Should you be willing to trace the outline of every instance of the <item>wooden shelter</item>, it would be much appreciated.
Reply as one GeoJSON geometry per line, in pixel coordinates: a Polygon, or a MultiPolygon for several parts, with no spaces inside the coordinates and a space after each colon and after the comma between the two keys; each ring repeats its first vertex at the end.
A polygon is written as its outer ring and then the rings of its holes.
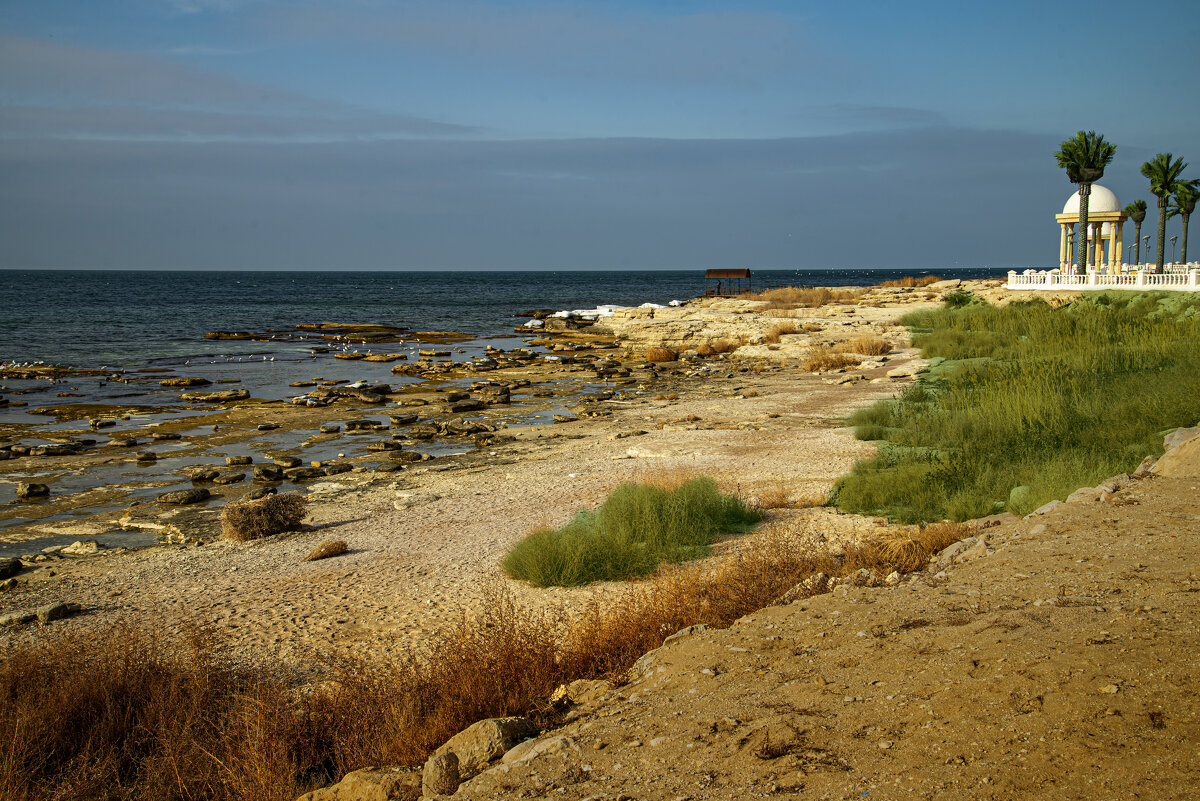
{"type": "Polygon", "coordinates": [[[704,297],[710,297],[718,296],[729,297],[751,292],[751,271],[747,268],[735,268],[733,269],[707,269],[705,275],[705,284],[704,297]]]}

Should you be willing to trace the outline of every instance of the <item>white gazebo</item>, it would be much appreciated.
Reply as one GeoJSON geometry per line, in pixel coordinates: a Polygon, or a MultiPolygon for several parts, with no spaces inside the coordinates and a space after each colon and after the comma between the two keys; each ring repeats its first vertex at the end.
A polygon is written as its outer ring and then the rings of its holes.
{"type": "MultiPolygon", "coordinates": [[[[1123,210],[1117,197],[1112,191],[1098,184],[1092,184],[1089,201],[1088,226],[1088,253],[1084,260],[1088,269],[1099,272],[1118,273],[1120,268],[1123,239],[1123,223],[1129,217],[1123,210]]],[[[1055,215],[1061,230],[1059,268],[1064,272],[1077,262],[1074,251],[1078,244],[1079,205],[1080,197],[1077,190],[1067,201],[1061,214],[1055,215]]]]}

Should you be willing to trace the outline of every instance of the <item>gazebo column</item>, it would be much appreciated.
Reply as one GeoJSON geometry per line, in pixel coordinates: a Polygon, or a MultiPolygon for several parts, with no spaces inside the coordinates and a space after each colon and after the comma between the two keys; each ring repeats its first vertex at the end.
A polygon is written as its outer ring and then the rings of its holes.
{"type": "Polygon", "coordinates": [[[1114,223],[1115,241],[1115,258],[1112,263],[1114,273],[1119,273],[1122,262],[1123,244],[1123,221],[1114,223]]]}
{"type": "Polygon", "coordinates": [[[1074,255],[1074,248],[1075,228],[1074,224],[1068,224],[1068,231],[1066,251],[1066,258],[1061,269],[1066,270],[1067,265],[1073,264],[1075,260],[1074,255]]]}
{"type": "Polygon", "coordinates": [[[1102,232],[1102,223],[1090,223],[1093,232],[1091,241],[1094,245],[1092,264],[1093,269],[1098,271],[1102,269],[1104,258],[1104,242],[1102,232]]]}
{"type": "Polygon", "coordinates": [[[1060,270],[1065,268],[1067,261],[1067,241],[1068,237],[1067,228],[1067,224],[1063,223],[1060,223],[1060,270]]]}

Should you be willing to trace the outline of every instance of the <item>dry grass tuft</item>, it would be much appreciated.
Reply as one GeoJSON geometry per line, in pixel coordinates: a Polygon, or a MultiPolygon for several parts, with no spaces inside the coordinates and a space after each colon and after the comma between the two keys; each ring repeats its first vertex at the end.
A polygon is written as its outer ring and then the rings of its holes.
{"type": "Polygon", "coordinates": [[[340,555],[348,551],[348,546],[345,540],[326,540],[318,545],[305,559],[305,561],[314,561],[340,555]]]}
{"type": "Polygon", "coordinates": [[[949,521],[945,522],[927,525],[919,529],[916,538],[931,554],[936,554],[950,545],[974,534],[975,528],[970,524],[949,521]]]}
{"type": "Polygon", "coordinates": [[[801,327],[802,331],[809,333],[813,333],[818,332],[822,330],[822,326],[820,324],[812,322],[805,322],[801,327]]]}
{"type": "Polygon", "coordinates": [[[782,336],[786,335],[799,333],[801,329],[794,323],[778,323],[771,326],[763,336],[763,342],[770,344],[776,344],[780,342],[782,336]]]}
{"type": "Polygon", "coordinates": [[[652,347],[645,350],[644,358],[649,362],[659,363],[676,361],[677,357],[676,351],[667,348],[659,347],[652,347]]]}
{"type": "Polygon", "coordinates": [[[696,351],[699,356],[707,358],[715,355],[715,351],[711,345],[707,343],[704,343],[697,347],[696,351]]]}
{"type": "Polygon", "coordinates": [[[667,394],[660,394],[655,396],[653,400],[660,401],[666,401],[677,400],[680,396],[676,393],[669,393],[667,394]]]}
{"type": "Polygon", "coordinates": [[[928,563],[931,554],[924,545],[911,537],[900,534],[895,534],[882,538],[876,544],[880,557],[887,562],[896,565],[898,570],[906,573],[921,569],[928,563]]]}
{"type": "Polygon", "coordinates": [[[756,506],[761,509],[772,509],[791,508],[792,504],[790,491],[784,484],[777,484],[762,489],[758,492],[756,506]]]}
{"type": "Polygon", "coordinates": [[[803,365],[804,369],[809,372],[819,372],[846,368],[858,364],[859,359],[844,352],[835,350],[825,346],[815,346],[810,352],[803,365]]]}
{"type": "Polygon", "coordinates": [[[226,539],[237,541],[247,541],[274,535],[298,528],[304,515],[307,499],[298,492],[267,496],[257,500],[238,499],[226,505],[221,514],[222,536],[226,539]]]}
{"type": "Polygon", "coordinates": [[[897,287],[904,288],[925,287],[943,280],[940,277],[932,275],[927,275],[919,277],[906,276],[899,279],[884,281],[877,286],[887,288],[893,288],[897,287]]]}
{"type": "Polygon", "coordinates": [[[828,504],[828,495],[821,493],[807,493],[792,501],[791,507],[797,509],[803,509],[823,507],[828,504]]]}
{"type": "Polygon", "coordinates": [[[881,338],[865,334],[863,334],[851,341],[850,345],[852,350],[858,354],[875,356],[884,355],[890,352],[892,348],[891,344],[881,338]]]}

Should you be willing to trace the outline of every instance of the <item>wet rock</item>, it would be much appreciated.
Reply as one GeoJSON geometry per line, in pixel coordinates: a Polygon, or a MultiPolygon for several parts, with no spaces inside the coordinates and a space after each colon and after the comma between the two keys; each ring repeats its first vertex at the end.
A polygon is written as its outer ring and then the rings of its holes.
{"type": "Polygon", "coordinates": [[[248,399],[250,395],[249,391],[244,389],[236,389],[211,392],[182,393],[180,397],[182,401],[209,403],[219,403],[236,401],[248,399]]]}
{"type": "Polygon", "coordinates": [[[14,558],[0,558],[0,579],[7,579],[17,574],[23,569],[23,565],[20,559],[14,558]]]}
{"type": "Polygon", "coordinates": [[[461,391],[454,391],[446,394],[445,398],[446,402],[451,403],[463,400],[470,398],[470,393],[461,391]]]}
{"type": "Polygon", "coordinates": [[[400,427],[415,424],[419,419],[417,414],[406,414],[402,415],[391,415],[389,419],[391,427],[400,427]]]}
{"type": "Polygon", "coordinates": [[[401,450],[399,451],[393,451],[389,452],[389,456],[394,462],[403,463],[410,463],[422,461],[429,458],[426,454],[422,454],[418,452],[410,450],[401,450]]]}
{"type": "Polygon", "coordinates": [[[334,462],[323,467],[325,474],[330,476],[352,471],[352,465],[345,462],[334,462]]]}
{"type": "Polygon", "coordinates": [[[280,428],[279,424],[269,423],[259,424],[256,428],[256,430],[261,431],[269,431],[274,430],[280,428]]]}
{"type": "Polygon", "coordinates": [[[406,398],[398,402],[398,405],[404,407],[415,407],[428,405],[428,401],[420,398],[406,398]]]}
{"type": "Polygon", "coordinates": [[[213,479],[213,483],[219,485],[229,485],[238,483],[244,480],[246,477],[246,473],[225,473],[213,479]]]}
{"type": "Polygon", "coordinates": [[[277,494],[276,488],[272,487],[256,487],[247,492],[244,497],[250,500],[255,500],[272,495],[277,494]]]}
{"type": "Polygon", "coordinates": [[[567,423],[579,421],[579,418],[573,415],[552,414],[553,420],[557,423],[567,423]]]}
{"type": "Polygon", "coordinates": [[[305,466],[307,467],[296,467],[285,470],[284,473],[289,481],[296,482],[318,478],[326,475],[325,470],[319,467],[305,466]]]}
{"type": "Polygon", "coordinates": [[[394,472],[402,468],[401,466],[392,462],[384,462],[374,466],[373,470],[376,472],[387,473],[394,472]]]}
{"type": "Polygon", "coordinates": [[[426,763],[422,773],[422,790],[425,796],[450,795],[456,792],[460,782],[459,759],[453,752],[433,755],[426,763]]]}
{"type": "Polygon", "coordinates": [[[199,503],[207,500],[211,497],[211,493],[206,488],[193,488],[168,492],[161,494],[157,497],[157,501],[161,503],[175,505],[183,505],[199,503]]]}
{"type": "Polygon", "coordinates": [[[254,467],[253,474],[253,480],[259,482],[281,481],[283,477],[283,469],[277,465],[274,464],[270,465],[259,465],[254,467]]]}
{"type": "Polygon", "coordinates": [[[225,460],[226,465],[232,466],[247,465],[252,464],[253,460],[251,456],[228,456],[225,460]]]}
{"type": "Polygon", "coordinates": [[[291,468],[300,466],[304,462],[299,457],[293,456],[278,456],[273,458],[273,463],[282,468],[291,468]]]}
{"type": "Polygon", "coordinates": [[[448,405],[448,410],[452,413],[461,413],[475,411],[479,411],[485,409],[487,404],[483,400],[472,398],[467,399],[454,402],[448,405]]]}
{"type": "Polygon", "coordinates": [[[150,434],[150,436],[153,440],[160,441],[171,440],[173,441],[182,439],[181,434],[173,432],[155,432],[150,434]]]}
{"type": "Polygon", "coordinates": [[[322,424],[319,428],[319,433],[324,434],[335,434],[341,432],[341,427],[337,424],[322,424]]]}
{"type": "Polygon", "coordinates": [[[189,478],[194,482],[210,482],[219,477],[220,473],[216,469],[210,468],[198,468],[191,470],[188,474],[189,478]]]}
{"type": "Polygon", "coordinates": [[[43,625],[55,620],[63,619],[79,612],[82,608],[79,604],[75,603],[54,602],[37,608],[36,615],[38,622],[43,625]]]}
{"type": "Polygon", "coordinates": [[[384,441],[373,442],[367,445],[367,450],[371,452],[400,450],[402,446],[401,444],[393,440],[382,440],[384,441]]]}
{"type": "Polygon", "coordinates": [[[153,452],[145,451],[135,454],[135,460],[140,463],[149,463],[157,461],[157,455],[153,452]]]}
{"type": "Polygon", "coordinates": [[[176,377],[160,381],[160,385],[164,387],[191,387],[208,385],[212,383],[209,379],[198,377],[176,377]]]}
{"type": "Polygon", "coordinates": [[[49,486],[41,483],[27,482],[18,482],[16,489],[17,498],[22,500],[39,498],[43,498],[49,496],[50,492],[49,486]]]}
{"type": "Polygon", "coordinates": [[[437,427],[431,424],[423,424],[411,427],[408,433],[409,437],[420,440],[431,439],[437,436],[439,432],[437,427]]]}
{"type": "Polygon", "coordinates": [[[60,456],[71,455],[77,453],[79,449],[78,445],[62,443],[54,443],[50,444],[34,446],[29,450],[29,456],[60,456]]]}

